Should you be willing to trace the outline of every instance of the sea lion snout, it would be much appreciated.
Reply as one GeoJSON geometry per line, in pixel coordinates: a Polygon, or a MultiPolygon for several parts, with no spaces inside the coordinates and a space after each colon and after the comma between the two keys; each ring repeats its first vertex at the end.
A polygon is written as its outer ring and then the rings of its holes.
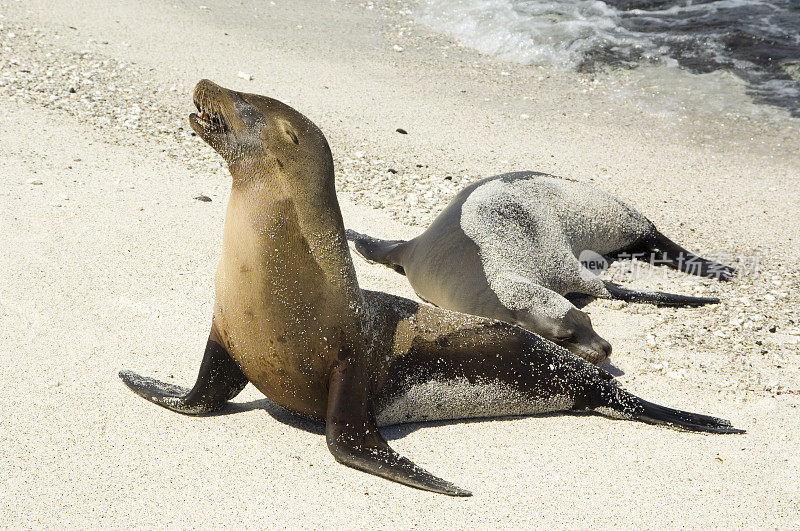
{"type": "Polygon", "coordinates": [[[190,114],[190,124],[200,137],[220,151],[217,147],[221,138],[226,140],[223,144],[241,144],[260,145],[260,132],[268,120],[255,105],[259,104],[263,107],[268,107],[273,100],[265,97],[242,93],[222,87],[207,79],[202,79],[196,86],[193,93],[193,102],[198,112],[190,114]],[[253,102],[248,101],[248,96],[253,102]]]}
{"type": "Polygon", "coordinates": [[[607,360],[610,356],[612,352],[612,347],[610,343],[592,331],[592,337],[581,338],[574,343],[565,346],[573,353],[581,357],[594,364],[599,364],[607,360]]]}
{"type": "Polygon", "coordinates": [[[204,78],[196,86],[193,93],[193,101],[198,113],[191,113],[189,117],[190,126],[200,137],[222,155],[225,156],[225,149],[230,142],[227,137],[231,129],[231,120],[230,99],[227,95],[227,90],[204,78]]]}
{"type": "Polygon", "coordinates": [[[598,346],[601,351],[605,353],[606,358],[610,357],[612,351],[612,347],[610,343],[604,339],[598,336],[598,346]]]}

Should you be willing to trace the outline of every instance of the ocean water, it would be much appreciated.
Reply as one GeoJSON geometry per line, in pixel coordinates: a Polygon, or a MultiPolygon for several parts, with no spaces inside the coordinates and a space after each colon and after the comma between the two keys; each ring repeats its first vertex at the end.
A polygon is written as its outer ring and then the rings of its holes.
{"type": "Polygon", "coordinates": [[[510,61],[587,72],[611,68],[635,68],[642,65],[660,65],[678,68],[697,74],[725,71],[739,77],[745,83],[748,95],[756,102],[785,108],[794,116],[800,116],[800,0],[424,0],[418,11],[418,21],[481,52],[510,61]]]}

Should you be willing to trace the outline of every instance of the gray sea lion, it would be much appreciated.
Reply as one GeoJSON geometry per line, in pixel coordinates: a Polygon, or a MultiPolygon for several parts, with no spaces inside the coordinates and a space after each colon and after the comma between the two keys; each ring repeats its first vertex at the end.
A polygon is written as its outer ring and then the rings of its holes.
{"type": "Polygon", "coordinates": [[[326,139],[314,124],[292,108],[267,97],[228,90],[203,79],[193,93],[198,112],[190,117],[192,128],[227,160],[233,181],[225,222],[222,253],[215,281],[216,296],[211,329],[198,379],[191,391],[124,371],[119,375],[134,392],[159,405],[184,414],[198,415],[219,409],[251,382],[275,403],[299,415],[325,422],[327,444],[334,457],[344,464],[406,485],[454,496],[466,496],[470,493],[427,472],[390,449],[376,426],[413,421],[537,413],[556,410],[594,411],[610,417],[640,420],[690,430],[723,433],[740,433],[726,420],[665,408],[645,401],[621,389],[609,375],[567,351],[516,326],[421,305],[406,299],[359,289],[334,188],[333,162],[326,139]]]}
{"type": "Polygon", "coordinates": [[[634,291],[601,279],[581,264],[587,254],[602,261],[626,255],[663,264],[695,274],[727,280],[734,271],[731,267],[704,259],[684,249],[659,232],[651,222],[630,205],[593,185],[535,172],[517,172],[491,177],[471,184],[459,193],[424,232],[412,240],[380,240],[349,230],[347,234],[359,254],[369,261],[384,264],[405,275],[420,298],[441,307],[460,312],[497,319],[521,326],[557,343],[593,363],[600,363],[610,355],[611,345],[596,333],[587,314],[579,310],[568,298],[575,300],[582,296],[671,305],[693,306],[720,302],[715,298],[695,297],[656,292],[634,291]]]}

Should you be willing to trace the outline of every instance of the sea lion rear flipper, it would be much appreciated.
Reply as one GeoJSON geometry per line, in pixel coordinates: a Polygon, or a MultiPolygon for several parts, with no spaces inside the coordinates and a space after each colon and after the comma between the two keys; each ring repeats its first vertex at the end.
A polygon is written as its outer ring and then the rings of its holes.
{"type": "Polygon", "coordinates": [[[393,450],[379,432],[369,410],[367,395],[368,386],[358,362],[353,356],[341,357],[331,373],[326,421],[326,437],[328,446],[337,461],[350,467],[406,485],[420,489],[453,496],[471,496],[471,493],[429,473],[393,450]]]}
{"type": "Polygon", "coordinates": [[[691,307],[709,304],[718,304],[720,300],[714,297],[698,297],[668,293],[657,291],[638,291],[628,289],[608,281],[604,281],[605,288],[609,293],[611,298],[628,302],[650,303],[662,306],[687,306],[691,307]]]}
{"type": "Polygon", "coordinates": [[[721,281],[728,281],[736,273],[736,269],[730,266],[704,258],[684,248],[653,227],[652,232],[633,244],[611,255],[610,258],[615,259],[623,257],[634,258],[649,262],[655,265],[664,265],[689,274],[717,279],[721,281]]]}
{"type": "Polygon", "coordinates": [[[646,423],[666,425],[680,430],[725,434],[741,434],[747,431],[733,427],[730,421],[715,417],[671,408],[652,403],[637,397],[638,403],[636,410],[636,419],[646,423]]]}
{"type": "Polygon", "coordinates": [[[191,390],[182,387],[141,376],[131,371],[120,371],[119,375],[123,382],[136,393],[148,400],[168,409],[187,415],[200,415],[220,409],[225,403],[235,397],[247,384],[248,380],[223,346],[213,339],[209,338],[196,383],[191,390]]]}
{"type": "Polygon", "coordinates": [[[346,231],[346,238],[353,242],[354,248],[359,255],[367,261],[371,263],[379,263],[388,267],[405,276],[404,268],[398,263],[397,256],[397,252],[401,246],[408,242],[404,240],[382,240],[348,229],[346,231]]]}

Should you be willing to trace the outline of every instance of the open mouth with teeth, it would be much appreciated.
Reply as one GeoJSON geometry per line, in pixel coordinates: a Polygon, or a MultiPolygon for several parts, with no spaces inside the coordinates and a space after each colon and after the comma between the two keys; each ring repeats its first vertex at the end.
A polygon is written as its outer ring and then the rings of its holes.
{"type": "Polygon", "coordinates": [[[204,129],[209,132],[223,132],[226,128],[226,124],[224,119],[220,113],[210,105],[205,105],[196,99],[194,102],[198,112],[190,114],[190,120],[204,129]]]}

